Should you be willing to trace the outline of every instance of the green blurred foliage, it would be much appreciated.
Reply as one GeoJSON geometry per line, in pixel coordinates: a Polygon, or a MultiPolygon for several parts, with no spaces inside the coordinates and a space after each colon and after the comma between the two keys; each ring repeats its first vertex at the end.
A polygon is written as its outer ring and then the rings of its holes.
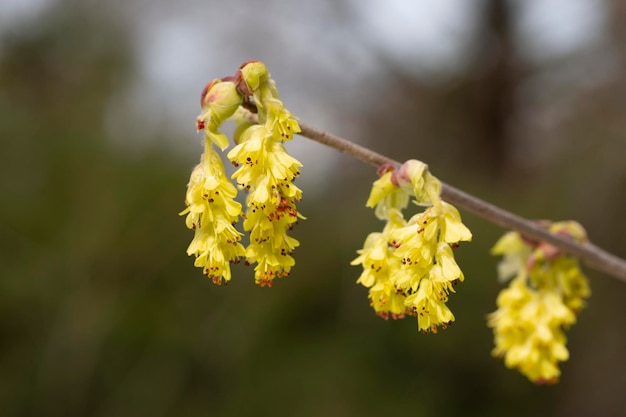
{"type": "MultiPolygon", "coordinates": [[[[564,365],[564,378],[559,386],[537,388],[490,356],[492,335],[485,325],[485,315],[495,308],[495,298],[500,288],[495,279],[495,262],[487,252],[502,231],[472,216],[464,216],[476,239],[456,252],[467,278],[449,302],[458,322],[438,335],[421,335],[412,319],[384,322],[369,309],[366,290],[354,284],[360,270],[347,265],[368,233],[382,226],[364,206],[373,170],[345,159],[334,183],[316,200],[304,200],[301,210],[309,217],[296,228],[295,235],[302,243],[292,275],[270,289],[253,286],[252,269],[236,265],[232,283],[225,288],[212,285],[184,254],[192,235],[177,214],[182,208],[190,162],[162,145],[147,145],[138,153],[109,142],[103,120],[109,96],[125,86],[135,68],[128,33],[111,22],[76,10],[47,16],[37,30],[4,39],[0,71],[0,153],[5,157],[0,167],[0,227],[0,408],[2,416],[232,416],[259,415],[292,416],[412,415],[419,416],[541,416],[567,412],[569,397],[602,390],[616,392],[624,365],[613,366],[625,346],[622,326],[624,285],[592,274],[595,297],[571,333],[572,360],[564,365]]],[[[588,150],[579,147],[542,180],[510,187],[499,180],[456,170],[439,158],[432,165],[449,182],[531,217],[577,217],[593,228],[598,213],[579,201],[582,187],[594,191],[593,166],[570,170],[585,158],[588,150]]],[[[625,207],[622,193],[619,206],[612,199],[603,213],[622,233],[597,236],[602,244],[624,244],[624,227],[618,207],[625,207]]],[[[407,141],[390,150],[391,156],[418,153],[407,141]]],[[[603,136],[590,125],[585,135],[603,136]]],[[[623,176],[614,187],[624,186],[623,176]]]]}

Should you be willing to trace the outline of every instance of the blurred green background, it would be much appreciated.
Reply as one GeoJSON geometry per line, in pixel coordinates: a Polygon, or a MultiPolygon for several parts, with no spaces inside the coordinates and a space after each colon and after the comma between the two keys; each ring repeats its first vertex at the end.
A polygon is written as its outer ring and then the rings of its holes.
{"type": "Polygon", "coordinates": [[[568,334],[571,357],[557,386],[535,386],[491,356],[492,336],[484,317],[496,307],[496,260],[487,252],[503,230],[469,214],[463,215],[475,238],[455,252],[467,279],[449,301],[458,321],[437,335],[421,335],[412,319],[385,322],[368,307],[367,290],[355,284],[361,270],[348,264],[368,233],[383,227],[364,206],[375,170],[299,137],[288,147],[305,164],[299,186],[305,190],[301,210],[308,217],[293,232],[301,243],[292,275],[268,289],[253,285],[253,269],[238,265],[227,288],[212,285],[184,252],[193,235],[176,214],[182,210],[189,171],[199,158],[201,138],[194,131],[200,91],[208,80],[233,73],[242,61],[255,58],[267,63],[289,108],[309,124],[341,134],[397,159],[422,158],[442,180],[529,218],[576,219],[585,225],[594,243],[625,257],[626,151],[626,9],[620,1],[452,1],[439,6],[397,1],[362,4],[354,0],[257,4],[251,1],[220,2],[135,0],[126,2],[14,0],[0,8],[0,290],[0,416],[375,416],[409,414],[415,416],[615,416],[626,410],[625,284],[588,269],[594,296],[568,334]],[[434,26],[435,42],[421,42],[419,27],[434,26]],[[406,23],[415,14],[423,20],[406,23]]]}

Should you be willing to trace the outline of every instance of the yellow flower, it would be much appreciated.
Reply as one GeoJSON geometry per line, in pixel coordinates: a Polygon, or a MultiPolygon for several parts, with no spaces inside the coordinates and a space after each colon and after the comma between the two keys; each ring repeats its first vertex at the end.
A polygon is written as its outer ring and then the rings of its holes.
{"type": "Polygon", "coordinates": [[[456,319],[445,303],[448,301],[448,294],[441,284],[429,278],[424,278],[420,283],[419,289],[406,298],[405,304],[412,307],[414,313],[417,317],[418,323],[418,328],[425,333],[431,332],[436,334],[440,325],[444,329],[456,319]]]}
{"type": "Polygon", "coordinates": [[[282,143],[274,139],[274,134],[265,125],[256,125],[248,128],[240,137],[240,143],[228,153],[228,158],[240,168],[232,175],[239,186],[249,191],[246,202],[247,210],[243,229],[250,232],[250,244],[246,251],[247,263],[257,263],[255,270],[255,281],[262,286],[271,286],[274,278],[279,278],[288,275],[295,262],[291,255],[294,249],[299,246],[299,242],[287,234],[299,218],[303,218],[294,204],[302,199],[302,192],[293,182],[299,174],[300,162],[288,155],[282,143]]]}
{"type": "Polygon", "coordinates": [[[246,92],[253,97],[258,113],[259,123],[265,126],[268,131],[272,133],[274,140],[284,142],[292,139],[293,135],[301,131],[300,127],[295,117],[284,107],[284,103],[280,100],[277,88],[267,68],[263,63],[256,61],[252,61],[243,65],[240,70],[240,75],[245,87],[246,92]]]}
{"type": "Polygon", "coordinates": [[[519,233],[511,231],[504,234],[495,244],[491,251],[491,255],[503,255],[503,259],[498,263],[498,277],[501,282],[507,281],[517,275],[524,267],[527,259],[530,254],[531,250],[530,246],[524,243],[519,234],[519,233]]]}
{"type": "Polygon", "coordinates": [[[382,174],[379,179],[374,182],[368,199],[366,203],[366,207],[375,208],[375,216],[382,220],[388,219],[388,214],[389,210],[403,210],[408,204],[410,196],[407,192],[393,183],[392,179],[393,171],[388,171],[382,174]]]}
{"type": "Polygon", "coordinates": [[[463,276],[454,259],[451,246],[457,244],[462,240],[471,240],[471,232],[462,224],[459,217],[450,217],[450,213],[458,215],[455,208],[442,201],[441,205],[430,207],[426,211],[415,216],[409,221],[407,226],[396,231],[392,237],[397,246],[396,255],[402,259],[406,268],[415,272],[409,282],[398,283],[401,288],[409,287],[413,289],[417,288],[421,279],[428,274],[430,269],[435,265],[443,269],[449,281],[462,280],[463,276]]]}
{"type": "Polygon", "coordinates": [[[366,239],[363,249],[356,252],[360,255],[350,263],[353,265],[363,265],[363,271],[357,282],[369,289],[370,304],[378,315],[386,319],[390,316],[395,319],[403,318],[406,313],[413,314],[405,306],[406,295],[395,287],[394,282],[391,278],[392,273],[401,267],[401,261],[393,255],[393,247],[388,244],[391,232],[405,223],[399,210],[390,207],[390,219],[381,233],[370,233],[366,239]]]}
{"type": "Polygon", "coordinates": [[[260,206],[269,201],[274,206],[278,205],[283,197],[299,200],[301,199],[301,190],[292,183],[300,175],[299,168],[303,165],[298,161],[289,155],[282,144],[273,140],[272,133],[262,125],[256,125],[247,129],[241,136],[241,143],[232,149],[228,154],[228,158],[240,168],[233,175],[239,186],[250,191],[250,203],[260,206]]]}
{"type": "Polygon", "coordinates": [[[457,281],[464,281],[464,276],[454,257],[452,249],[448,243],[444,241],[440,241],[437,246],[437,250],[435,254],[435,262],[430,271],[431,279],[435,278],[436,281],[444,283],[447,289],[453,289],[447,284],[457,281]]]}
{"type": "Polygon", "coordinates": [[[249,61],[241,66],[235,76],[216,79],[207,84],[201,95],[202,112],[197,119],[197,129],[205,132],[205,151],[200,165],[194,169],[188,187],[185,210],[187,226],[196,232],[187,252],[196,256],[195,266],[204,267],[204,272],[217,283],[231,279],[230,264],[245,256],[248,263],[255,263],[255,281],[262,286],[271,286],[274,278],[287,275],[295,262],[291,254],[300,242],[287,235],[299,218],[304,218],[298,211],[295,204],[302,199],[302,191],[292,183],[299,174],[300,162],[287,154],[283,144],[301,130],[296,118],[285,108],[267,68],[259,61],[249,61]],[[233,200],[238,190],[226,178],[220,158],[212,147],[213,143],[223,150],[229,146],[229,139],[218,129],[228,119],[234,119],[236,126],[233,136],[236,145],[228,154],[229,159],[239,168],[232,176],[239,187],[248,191],[245,216],[241,211],[241,205],[233,200]],[[245,218],[244,229],[250,233],[250,244],[246,249],[240,244],[241,234],[234,227],[240,215],[245,218]],[[257,107],[259,124],[253,123],[249,117],[250,106],[257,107]]]}
{"type": "Polygon", "coordinates": [[[590,298],[591,292],[587,278],[581,271],[577,260],[573,258],[562,258],[554,261],[555,265],[555,279],[559,288],[562,292],[563,301],[566,306],[576,314],[586,305],[586,299],[590,298]]]}
{"type": "Polygon", "coordinates": [[[397,170],[386,166],[379,170],[380,178],[374,183],[367,203],[367,207],[375,207],[376,217],[388,221],[382,233],[373,233],[369,235],[362,250],[357,252],[361,255],[351,263],[355,265],[362,264],[364,270],[357,282],[370,288],[370,301],[375,311],[384,317],[391,313],[393,317],[416,314],[419,330],[436,333],[439,326],[445,328],[454,320],[454,316],[445,304],[456,283],[463,280],[464,276],[454,259],[452,248],[457,246],[459,242],[471,240],[471,233],[462,222],[457,209],[440,199],[441,182],[429,173],[426,165],[419,161],[409,160],[397,170]],[[407,223],[400,212],[407,206],[410,196],[415,197],[416,204],[428,206],[424,211],[413,216],[407,223]]]}
{"type": "Polygon", "coordinates": [[[221,160],[207,140],[205,155],[203,154],[201,163],[192,171],[186,197],[187,208],[179,214],[186,215],[186,226],[195,232],[194,238],[188,248],[187,253],[196,257],[194,265],[203,268],[203,272],[217,284],[231,280],[230,262],[238,262],[239,258],[244,256],[244,248],[239,242],[242,234],[236,230],[233,224],[237,222],[241,211],[241,205],[233,200],[237,192],[235,187],[230,183],[225,175],[221,160]]]}
{"type": "Polygon", "coordinates": [[[437,211],[435,215],[439,218],[440,233],[441,235],[439,239],[447,243],[454,244],[463,241],[471,241],[472,235],[470,231],[462,222],[461,217],[457,209],[452,205],[443,201],[433,207],[437,211]]]}
{"type": "Polygon", "coordinates": [[[493,351],[494,355],[504,357],[506,367],[517,369],[535,383],[553,383],[558,382],[560,372],[557,363],[569,359],[569,353],[566,347],[566,338],[562,330],[575,322],[575,315],[563,303],[559,294],[547,289],[534,290],[528,287],[525,282],[525,277],[521,276],[512,281],[510,288],[502,291],[497,301],[499,309],[489,316],[489,325],[494,328],[496,346],[493,351]]]}
{"type": "Polygon", "coordinates": [[[257,263],[255,270],[255,282],[262,286],[272,286],[273,278],[281,278],[288,275],[295,261],[291,254],[299,244],[297,240],[287,235],[291,223],[286,216],[282,217],[277,221],[272,221],[260,210],[248,215],[243,229],[250,231],[250,244],[246,250],[247,263],[257,263]],[[248,222],[248,218],[253,220],[248,222]]]}
{"type": "Polygon", "coordinates": [[[428,273],[433,264],[433,260],[437,247],[438,226],[435,218],[431,216],[433,211],[429,208],[423,213],[413,216],[409,221],[406,226],[398,229],[392,234],[392,239],[396,247],[395,255],[402,260],[403,268],[407,272],[398,276],[397,284],[400,288],[413,291],[417,290],[420,282],[428,273]]]}
{"type": "Polygon", "coordinates": [[[299,125],[294,116],[285,108],[283,102],[275,98],[269,97],[264,100],[264,104],[267,110],[267,119],[265,125],[272,133],[275,141],[287,141],[292,139],[294,134],[299,133],[301,130],[299,125]]]}
{"type": "MultiPolygon", "coordinates": [[[[558,363],[569,359],[569,353],[566,347],[566,338],[563,331],[575,322],[576,315],[590,294],[587,280],[580,270],[576,259],[563,253],[552,245],[523,238],[516,232],[507,232],[496,244],[492,250],[493,254],[504,255],[498,270],[500,279],[506,279],[515,276],[507,289],[502,290],[497,300],[498,309],[488,316],[488,325],[493,328],[495,346],[493,354],[504,358],[506,367],[517,369],[535,383],[557,383],[560,375],[558,363]]],[[[547,225],[550,231],[582,241],[586,239],[584,229],[574,222],[561,222],[547,225]]]]}
{"type": "MultiPolygon", "coordinates": [[[[455,292],[454,287],[459,281],[463,281],[464,276],[454,259],[451,247],[446,242],[440,241],[433,244],[422,242],[419,248],[419,259],[405,260],[402,273],[397,275],[396,287],[411,295],[406,298],[405,305],[418,315],[418,328],[425,332],[437,333],[437,325],[445,328],[454,321],[454,316],[445,304],[448,300],[449,292],[455,292]],[[427,253],[429,257],[421,257],[427,253]]],[[[397,254],[401,256],[402,251],[398,250],[397,254]]],[[[409,243],[416,244],[415,240],[409,243]]],[[[400,248],[405,247],[404,243],[400,248]]]]}

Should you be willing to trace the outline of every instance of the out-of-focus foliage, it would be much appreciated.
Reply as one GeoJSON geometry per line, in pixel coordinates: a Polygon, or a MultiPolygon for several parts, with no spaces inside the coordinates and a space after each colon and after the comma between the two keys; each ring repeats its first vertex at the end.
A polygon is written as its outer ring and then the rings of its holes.
{"type": "MultiPolygon", "coordinates": [[[[254,286],[252,268],[234,267],[232,284],[219,288],[200,276],[184,253],[191,236],[178,214],[183,205],[185,184],[193,162],[155,141],[136,149],[134,136],[110,139],[104,126],[110,97],[128,86],[137,65],[130,31],[120,23],[81,7],[60,3],[31,28],[2,37],[0,61],[0,281],[0,408],[2,416],[220,416],[423,415],[506,416],[591,414],[612,415],[626,406],[621,392],[626,371],[622,356],[626,343],[623,327],[625,287],[606,277],[590,273],[593,296],[569,337],[570,361],[564,364],[561,384],[554,387],[535,387],[491,357],[492,337],[484,316],[496,308],[496,261],[487,252],[502,230],[464,213],[464,220],[474,233],[474,241],[455,253],[467,278],[450,303],[458,318],[454,326],[436,335],[422,336],[411,319],[386,322],[375,316],[367,304],[367,290],[354,284],[360,271],[348,265],[367,233],[382,226],[364,206],[374,170],[344,158],[332,182],[314,198],[303,197],[302,211],[309,219],[296,227],[293,234],[302,242],[291,276],[270,289],[254,286]]],[[[626,83],[618,76],[592,90],[582,90],[575,84],[563,87],[578,93],[567,115],[541,131],[495,106],[494,100],[512,100],[523,81],[496,65],[511,96],[499,97],[497,88],[481,93],[495,82],[488,71],[469,74],[453,83],[429,87],[391,67],[377,83],[386,89],[368,109],[337,109],[338,116],[364,125],[358,138],[396,158],[417,157],[429,162],[434,173],[444,180],[529,217],[574,218],[585,225],[592,240],[624,256],[626,172],[623,161],[626,83]],[[566,143],[539,154],[527,152],[526,164],[514,164],[520,137],[560,137],[566,143]],[[494,151],[478,139],[499,140],[511,130],[517,131],[494,151]],[[512,118],[517,124],[500,125],[499,117],[512,118]],[[474,166],[472,149],[481,150],[474,166]]],[[[612,51],[623,74],[624,33],[616,22],[612,51]]],[[[624,8],[614,1],[615,16],[625,16],[624,8]]],[[[529,114],[522,101],[515,114],[529,114]]]]}

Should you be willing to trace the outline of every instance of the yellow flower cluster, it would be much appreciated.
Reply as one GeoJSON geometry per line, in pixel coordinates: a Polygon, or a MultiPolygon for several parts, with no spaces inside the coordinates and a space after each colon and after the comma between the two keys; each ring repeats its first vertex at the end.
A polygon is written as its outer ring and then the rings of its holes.
{"type": "Polygon", "coordinates": [[[386,225],[381,233],[371,233],[365,241],[364,248],[358,251],[359,255],[351,265],[362,265],[363,271],[357,282],[368,288],[370,303],[378,315],[383,317],[402,318],[406,315],[417,316],[419,331],[436,333],[439,327],[445,328],[454,321],[454,316],[446,304],[450,292],[454,292],[454,284],[465,279],[453,256],[453,249],[462,241],[471,241],[471,232],[462,222],[458,210],[440,198],[441,183],[428,171],[427,165],[419,161],[409,160],[397,170],[385,166],[381,176],[374,184],[366,206],[375,208],[376,217],[386,221],[386,225]],[[424,211],[413,216],[407,222],[402,213],[411,197],[417,205],[427,207],[424,211]]]}
{"type": "Polygon", "coordinates": [[[196,232],[187,252],[196,257],[195,265],[203,268],[205,274],[218,284],[231,279],[230,265],[245,257],[248,264],[257,263],[254,281],[262,286],[271,286],[274,278],[288,275],[295,262],[291,254],[299,242],[287,234],[301,216],[295,205],[302,197],[302,192],[293,182],[299,174],[300,163],[286,152],[283,143],[300,131],[298,123],[280,100],[274,83],[266,67],[260,62],[253,61],[242,65],[235,76],[211,81],[203,91],[201,102],[203,110],[197,120],[198,131],[205,131],[205,150],[200,164],[193,170],[188,187],[185,210],[187,227],[196,232]],[[238,190],[226,177],[221,159],[214,149],[213,143],[223,150],[229,146],[228,138],[218,130],[225,120],[232,118],[239,124],[234,134],[237,145],[227,154],[232,163],[239,167],[232,177],[240,188],[248,191],[245,215],[239,202],[234,201],[238,190]],[[259,124],[240,118],[240,108],[252,105],[257,109],[259,124]],[[244,218],[243,228],[250,234],[250,244],[245,249],[240,242],[242,234],[234,228],[240,216],[244,218]]]}
{"type": "Polygon", "coordinates": [[[273,279],[288,275],[295,262],[291,255],[292,251],[299,245],[298,241],[287,234],[300,216],[294,203],[301,200],[301,190],[292,183],[299,174],[298,170],[301,165],[298,161],[287,154],[281,142],[275,140],[270,129],[265,126],[257,125],[249,128],[242,134],[240,144],[231,150],[227,156],[240,167],[233,175],[239,186],[248,190],[246,218],[243,229],[250,232],[250,244],[246,251],[247,262],[257,262],[255,269],[255,279],[258,284],[271,286],[273,279]]]}
{"type": "MultiPolygon", "coordinates": [[[[512,278],[509,287],[503,290],[497,298],[498,309],[488,316],[488,325],[493,328],[495,347],[492,353],[496,356],[503,357],[507,367],[518,370],[532,381],[541,384],[558,382],[560,374],[558,363],[569,359],[564,330],[576,322],[576,315],[585,304],[585,299],[590,296],[590,290],[586,278],[580,270],[576,259],[563,253],[553,246],[544,242],[536,242],[526,239],[516,232],[507,232],[496,244],[492,250],[492,254],[504,256],[499,265],[499,279],[504,280],[512,278]]],[[[585,230],[577,222],[558,222],[547,226],[551,232],[582,242],[586,240],[585,230]]]]}
{"type": "Polygon", "coordinates": [[[202,156],[202,162],[193,169],[191,176],[186,197],[187,208],[180,214],[187,214],[186,221],[187,227],[195,231],[195,235],[187,250],[188,255],[196,255],[194,266],[203,268],[204,274],[217,284],[231,279],[230,263],[238,261],[244,254],[244,247],[239,243],[242,234],[236,230],[233,224],[237,222],[241,212],[241,204],[233,200],[237,193],[236,189],[230,182],[224,172],[220,157],[210,145],[202,156]]]}

